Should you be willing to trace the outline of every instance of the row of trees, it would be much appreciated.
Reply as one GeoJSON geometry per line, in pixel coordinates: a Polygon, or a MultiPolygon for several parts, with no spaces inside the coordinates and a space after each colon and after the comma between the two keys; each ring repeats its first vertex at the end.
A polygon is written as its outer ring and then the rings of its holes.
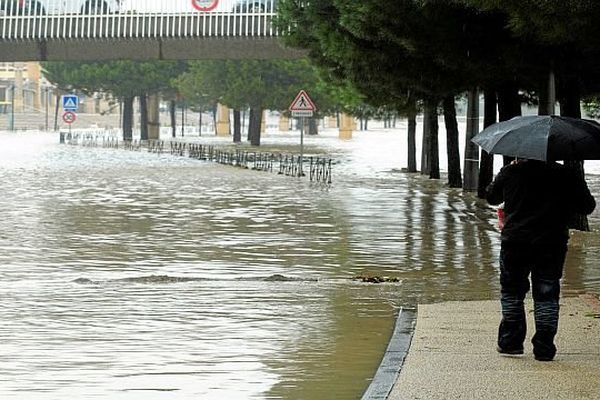
{"type": "MultiPolygon", "coordinates": [[[[462,184],[458,155],[454,97],[469,91],[473,100],[476,88],[484,92],[484,125],[521,115],[521,102],[529,101],[538,105],[540,114],[554,113],[555,94],[560,106],[561,116],[581,117],[580,99],[599,94],[600,77],[599,4],[593,1],[569,0],[381,0],[321,0],[313,2],[300,2],[296,0],[280,0],[278,24],[289,33],[285,38],[288,45],[307,49],[314,63],[324,69],[333,81],[350,81],[370,104],[392,106],[411,120],[421,103],[424,114],[424,150],[421,168],[433,178],[439,178],[437,138],[437,110],[441,109],[445,118],[448,135],[449,184],[458,187],[462,184]]],[[[480,197],[492,177],[492,156],[482,153],[478,179],[480,197]]],[[[414,147],[414,121],[409,132],[409,161],[414,147]]],[[[573,163],[572,167],[583,172],[582,163],[573,163]]],[[[466,157],[474,152],[467,142],[466,157]]],[[[414,158],[408,169],[415,172],[414,158]]],[[[473,181],[472,177],[465,176],[465,180],[473,181]]]]}
{"type": "MultiPolygon", "coordinates": [[[[397,111],[411,117],[421,101],[427,122],[430,155],[424,166],[433,178],[438,177],[439,169],[435,163],[437,118],[431,118],[439,107],[446,117],[451,146],[455,146],[453,98],[476,87],[484,91],[486,102],[485,124],[495,123],[497,108],[501,121],[519,115],[523,96],[540,105],[540,113],[548,113],[548,81],[551,71],[555,77],[562,114],[579,117],[581,96],[597,94],[600,81],[598,64],[597,17],[600,13],[600,5],[590,1],[538,0],[525,1],[463,0],[365,0],[358,2],[347,0],[322,0],[318,2],[300,2],[293,0],[281,0],[278,23],[282,27],[292,27],[285,39],[288,45],[308,49],[312,60],[326,71],[332,80],[351,82],[370,104],[394,106],[397,111]]],[[[460,182],[460,173],[454,164],[449,166],[450,184],[456,187],[460,182]]],[[[485,174],[479,182],[486,183],[491,177],[490,170],[484,165],[485,174]]]]}
{"type": "MultiPolygon", "coordinates": [[[[173,125],[176,102],[183,99],[198,112],[215,110],[217,102],[234,109],[233,137],[235,142],[242,141],[240,110],[249,110],[248,140],[254,145],[260,145],[260,129],[263,110],[286,110],[297,93],[302,89],[307,90],[318,106],[320,114],[331,114],[342,111],[361,110],[365,108],[360,94],[349,85],[333,85],[323,80],[308,60],[234,61],[193,61],[189,62],[161,61],[148,62],[120,61],[101,63],[44,63],[45,76],[62,90],[67,91],[77,90],[88,94],[103,92],[123,102],[123,129],[124,139],[132,139],[134,99],[140,98],[142,140],[147,138],[148,119],[146,101],[149,95],[159,94],[164,99],[170,101],[173,125]]],[[[308,128],[316,133],[316,123],[313,119],[308,128]]]]}

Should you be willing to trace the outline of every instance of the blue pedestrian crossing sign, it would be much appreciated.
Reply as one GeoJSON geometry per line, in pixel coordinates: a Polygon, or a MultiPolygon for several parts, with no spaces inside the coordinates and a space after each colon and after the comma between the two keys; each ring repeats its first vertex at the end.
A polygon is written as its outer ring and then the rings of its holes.
{"type": "Polygon", "coordinates": [[[69,111],[73,112],[78,110],[79,100],[78,96],[74,95],[63,95],[62,98],[62,102],[63,110],[65,111],[69,111]]]}

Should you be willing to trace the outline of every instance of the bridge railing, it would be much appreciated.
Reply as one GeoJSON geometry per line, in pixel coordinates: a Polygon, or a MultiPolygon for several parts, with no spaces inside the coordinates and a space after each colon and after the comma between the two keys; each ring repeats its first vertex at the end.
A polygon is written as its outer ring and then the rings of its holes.
{"type": "Polygon", "coordinates": [[[4,41],[82,39],[132,39],[210,37],[276,36],[277,32],[272,25],[272,18],[276,14],[277,0],[0,0],[0,40],[4,41]]]}

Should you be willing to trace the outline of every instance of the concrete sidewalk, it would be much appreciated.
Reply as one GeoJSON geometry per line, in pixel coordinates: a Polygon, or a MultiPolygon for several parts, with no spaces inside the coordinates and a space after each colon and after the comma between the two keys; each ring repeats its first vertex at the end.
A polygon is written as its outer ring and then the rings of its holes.
{"type": "Polygon", "coordinates": [[[576,298],[561,298],[561,314],[559,332],[556,341],[558,352],[554,362],[539,362],[534,360],[530,340],[533,329],[532,303],[527,304],[529,330],[523,356],[501,356],[496,351],[496,337],[500,314],[499,301],[455,302],[419,306],[416,328],[410,349],[398,379],[391,392],[388,400],[401,400],[414,399],[433,400],[470,399],[477,400],[512,399],[535,400],[557,400],[600,399],[600,303],[596,297],[584,296],[576,298]]]}

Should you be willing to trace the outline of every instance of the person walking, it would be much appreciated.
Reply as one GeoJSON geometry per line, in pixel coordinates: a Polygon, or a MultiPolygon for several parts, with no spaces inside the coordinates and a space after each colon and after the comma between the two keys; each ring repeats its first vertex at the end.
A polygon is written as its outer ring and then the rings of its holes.
{"type": "Polygon", "coordinates": [[[589,214],[594,210],[596,203],[583,178],[561,164],[534,160],[516,160],[502,168],[494,180],[487,188],[487,201],[492,205],[504,204],[505,221],[501,233],[500,270],[502,320],[499,327],[497,352],[508,354],[523,354],[523,345],[526,334],[526,320],[523,300],[530,288],[530,274],[534,307],[535,333],[532,339],[534,358],[540,361],[552,361],[556,353],[554,338],[558,329],[560,287],[569,236],[568,223],[575,214],[589,214]]]}

